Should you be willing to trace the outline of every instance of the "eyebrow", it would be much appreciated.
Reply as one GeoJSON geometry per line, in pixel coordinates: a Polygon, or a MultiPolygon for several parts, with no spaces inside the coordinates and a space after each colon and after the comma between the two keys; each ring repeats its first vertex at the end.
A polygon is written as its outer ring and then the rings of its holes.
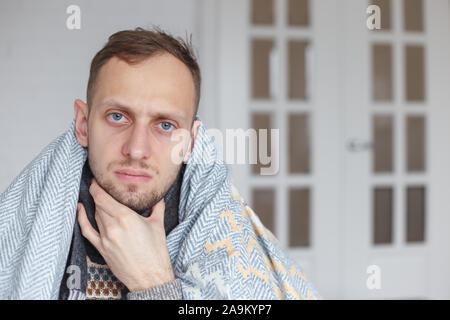
{"type": "MultiPolygon", "coordinates": [[[[164,110],[166,111],[158,111],[154,112],[151,111],[146,114],[148,114],[152,116],[152,117],[161,118],[173,119],[179,122],[185,122],[184,119],[185,118],[183,113],[176,111],[170,111],[164,110]]],[[[114,99],[108,99],[106,100],[100,104],[100,108],[110,107],[114,107],[122,110],[125,111],[130,114],[134,114],[135,113],[133,109],[126,105],[114,99]]]]}

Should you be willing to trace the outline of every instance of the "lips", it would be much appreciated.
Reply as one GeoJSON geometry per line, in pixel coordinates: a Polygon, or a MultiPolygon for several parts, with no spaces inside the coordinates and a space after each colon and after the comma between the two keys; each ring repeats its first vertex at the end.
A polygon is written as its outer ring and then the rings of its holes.
{"type": "Polygon", "coordinates": [[[140,170],[126,169],[122,169],[115,172],[115,175],[120,179],[127,182],[135,182],[133,183],[142,182],[148,182],[151,178],[151,177],[147,172],[140,170]]]}
{"type": "Polygon", "coordinates": [[[150,175],[146,172],[141,170],[127,169],[119,169],[121,170],[117,170],[116,173],[128,175],[133,176],[150,177],[150,175]]]}

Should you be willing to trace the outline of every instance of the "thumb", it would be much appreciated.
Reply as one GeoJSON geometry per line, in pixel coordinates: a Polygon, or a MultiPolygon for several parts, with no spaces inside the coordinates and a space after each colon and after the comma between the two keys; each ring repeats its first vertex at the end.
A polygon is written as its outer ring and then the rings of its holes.
{"type": "Polygon", "coordinates": [[[160,225],[164,226],[164,219],[165,205],[164,198],[162,198],[157,204],[153,206],[152,211],[148,219],[150,221],[155,221],[159,223],[160,225]]]}
{"type": "Polygon", "coordinates": [[[101,252],[101,248],[102,248],[100,239],[100,235],[92,226],[89,221],[84,207],[80,202],[77,206],[77,208],[78,222],[83,236],[90,241],[99,252],[101,252]]]}

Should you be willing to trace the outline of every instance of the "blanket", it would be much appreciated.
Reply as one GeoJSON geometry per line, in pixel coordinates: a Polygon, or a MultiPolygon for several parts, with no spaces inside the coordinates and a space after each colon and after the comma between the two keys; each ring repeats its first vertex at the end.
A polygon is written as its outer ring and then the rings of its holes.
{"type": "MultiPolygon", "coordinates": [[[[231,171],[228,165],[224,164],[213,142],[202,123],[199,128],[191,155],[184,172],[179,204],[179,223],[167,236],[167,244],[175,276],[181,280],[183,299],[316,299],[320,297],[313,285],[308,281],[300,266],[290,257],[270,231],[264,227],[258,217],[242,198],[231,181],[231,171]]],[[[70,128],[44,148],[19,174],[0,197],[0,299],[57,299],[69,252],[76,216],[76,211],[83,165],[87,156],[87,150],[78,144],[74,133],[75,121],[73,119],[70,128]]]]}

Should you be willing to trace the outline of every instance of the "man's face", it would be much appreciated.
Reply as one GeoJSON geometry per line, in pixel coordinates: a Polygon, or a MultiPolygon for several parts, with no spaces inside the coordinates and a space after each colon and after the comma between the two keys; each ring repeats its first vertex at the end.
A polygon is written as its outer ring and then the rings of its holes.
{"type": "MultiPolygon", "coordinates": [[[[101,69],[98,75],[87,126],[87,141],[89,165],[93,174],[101,186],[118,201],[136,211],[142,211],[155,205],[166,193],[174,181],[179,171],[181,164],[173,162],[172,149],[178,142],[170,140],[173,134],[182,130],[192,131],[192,121],[194,114],[195,88],[190,71],[181,61],[169,54],[162,54],[150,58],[138,64],[130,65],[117,58],[111,58],[101,69]],[[126,174],[149,175],[146,178],[126,174]],[[132,171],[123,172],[125,170],[137,170],[141,172],[132,171]]],[[[193,134],[187,142],[187,146],[194,141],[193,134]]]]}

